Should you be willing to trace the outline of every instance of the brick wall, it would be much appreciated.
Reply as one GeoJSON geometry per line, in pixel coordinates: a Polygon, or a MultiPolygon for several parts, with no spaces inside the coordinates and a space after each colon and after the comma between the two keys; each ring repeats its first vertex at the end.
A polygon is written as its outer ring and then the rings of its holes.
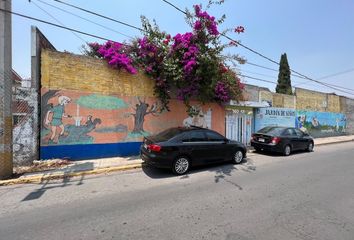
{"type": "Polygon", "coordinates": [[[93,93],[110,94],[115,94],[123,96],[140,96],[153,97],[153,81],[143,74],[139,73],[135,75],[130,74],[124,71],[119,72],[109,67],[105,61],[84,56],[45,50],[42,54],[41,81],[42,87],[50,89],[59,89],[85,91],[93,93]]]}
{"type": "Polygon", "coordinates": [[[341,112],[340,99],[340,97],[336,95],[318,92],[316,91],[307,90],[307,89],[296,88],[296,108],[299,109],[305,109],[314,111],[325,112],[341,112]]]}
{"type": "Polygon", "coordinates": [[[270,103],[273,107],[284,108],[295,108],[295,97],[296,96],[283,94],[273,93],[269,91],[260,91],[260,97],[261,101],[266,101],[270,103]]]}

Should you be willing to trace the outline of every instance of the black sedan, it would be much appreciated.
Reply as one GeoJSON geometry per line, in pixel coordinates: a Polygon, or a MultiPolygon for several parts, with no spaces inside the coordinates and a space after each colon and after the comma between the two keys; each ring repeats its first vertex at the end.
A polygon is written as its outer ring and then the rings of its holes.
{"type": "Polygon", "coordinates": [[[211,130],[193,126],[191,127],[181,127],[171,128],[153,136],[145,137],[141,149],[141,157],[143,161],[150,165],[161,168],[170,168],[175,174],[180,175],[184,174],[193,166],[201,165],[226,161],[231,161],[238,164],[246,157],[246,147],[241,143],[229,140],[223,136],[216,132],[211,130]]]}
{"type": "Polygon", "coordinates": [[[310,152],[314,150],[314,141],[312,137],[308,134],[303,132],[298,129],[289,127],[266,127],[253,134],[252,133],[251,145],[257,151],[263,150],[267,151],[278,152],[282,153],[286,156],[290,155],[292,151],[302,150],[306,150],[310,152]]]}

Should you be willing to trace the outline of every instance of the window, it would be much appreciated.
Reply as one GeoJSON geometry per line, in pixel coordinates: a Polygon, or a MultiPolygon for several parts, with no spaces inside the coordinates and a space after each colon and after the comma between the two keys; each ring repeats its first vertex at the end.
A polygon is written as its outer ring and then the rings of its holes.
{"type": "Polygon", "coordinates": [[[217,142],[224,141],[225,139],[224,137],[217,133],[209,131],[206,132],[206,133],[208,141],[212,141],[217,142]]]}
{"type": "Polygon", "coordinates": [[[295,133],[294,129],[289,129],[291,128],[285,130],[283,135],[286,136],[296,136],[296,131],[295,133]]]}
{"type": "Polygon", "coordinates": [[[268,134],[278,136],[282,134],[284,130],[284,128],[282,127],[266,127],[264,128],[259,130],[258,133],[264,134],[268,134]]]}
{"type": "Polygon", "coordinates": [[[203,132],[199,131],[190,131],[187,135],[186,133],[186,138],[182,141],[185,142],[201,142],[206,141],[206,138],[203,132]]]}
{"type": "Polygon", "coordinates": [[[297,136],[300,137],[301,137],[305,134],[303,132],[297,129],[294,129],[294,131],[295,131],[297,136]]]}

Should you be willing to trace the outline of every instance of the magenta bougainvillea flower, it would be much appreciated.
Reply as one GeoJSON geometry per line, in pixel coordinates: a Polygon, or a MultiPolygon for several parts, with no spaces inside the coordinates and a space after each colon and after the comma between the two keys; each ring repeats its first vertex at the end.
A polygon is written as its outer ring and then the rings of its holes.
{"type": "Polygon", "coordinates": [[[240,33],[244,33],[245,30],[243,26],[239,26],[235,28],[235,32],[239,34],[240,33]]]}
{"type": "MultiPolygon", "coordinates": [[[[161,32],[158,27],[150,24],[147,19],[143,20],[143,25],[146,35],[141,38],[134,39],[129,46],[118,42],[109,41],[104,44],[92,43],[89,46],[93,52],[92,56],[97,56],[106,60],[111,67],[118,69],[124,69],[130,73],[135,74],[139,68],[155,81],[154,92],[156,97],[160,99],[164,109],[168,109],[168,105],[171,89],[175,89],[177,99],[183,101],[188,108],[191,98],[203,101],[216,101],[220,103],[226,102],[232,99],[237,100],[241,98],[243,86],[236,74],[229,68],[222,55],[225,48],[229,46],[237,46],[237,41],[232,41],[227,44],[222,44],[220,39],[221,35],[218,28],[223,19],[217,20],[206,11],[202,10],[201,5],[194,5],[194,11],[188,21],[191,25],[191,31],[184,33],[178,33],[173,37],[165,32],[161,32]]],[[[244,27],[239,26],[233,30],[238,33],[244,32],[244,27]]]]}

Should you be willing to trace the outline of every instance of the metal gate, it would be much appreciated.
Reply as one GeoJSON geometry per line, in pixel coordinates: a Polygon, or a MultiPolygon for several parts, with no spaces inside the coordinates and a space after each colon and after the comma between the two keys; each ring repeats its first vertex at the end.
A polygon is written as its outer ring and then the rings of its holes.
{"type": "Polygon", "coordinates": [[[232,110],[227,113],[226,118],[226,136],[228,139],[235,140],[241,142],[246,145],[250,145],[250,141],[253,127],[253,114],[247,114],[246,111],[242,110],[232,110]]]}

